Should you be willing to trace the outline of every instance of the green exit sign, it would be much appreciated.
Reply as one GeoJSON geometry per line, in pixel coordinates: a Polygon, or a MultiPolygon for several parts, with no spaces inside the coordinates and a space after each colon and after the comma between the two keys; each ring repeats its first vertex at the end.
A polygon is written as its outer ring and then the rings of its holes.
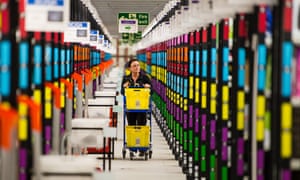
{"type": "Polygon", "coordinates": [[[122,33],[122,39],[125,40],[133,41],[137,41],[142,39],[142,31],[138,31],[137,33],[122,33]]]}
{"type": "Polygon", "coordinates": [[[134,39],[137,40],[141,40],[142,38],[142,32],[140,31],[137,32],[139,33],[134,33],[134,39]]]}
{"type": "Polygon", "coordinates": [[[133,43],[137,42],[142,39],[142,31],[138,31],[138,33],[122,33],[122,37],[123,43],[133,43]]]}
{"type": "Polygon", "coordinates": [[[123,19],[121,18],[128,19],[137,19],[138,21],[138,25],[148,25],[149,23],[149,13],[139,13],[127,12],[123,12],[118,14],[118,19],[123,19]]]}
{"type": "Polygon", "coordinates": [[[122,33],[122,39],[123,39],[126,40],[124,39],[128,40],[129,38],[129,33],[122,33]]]}

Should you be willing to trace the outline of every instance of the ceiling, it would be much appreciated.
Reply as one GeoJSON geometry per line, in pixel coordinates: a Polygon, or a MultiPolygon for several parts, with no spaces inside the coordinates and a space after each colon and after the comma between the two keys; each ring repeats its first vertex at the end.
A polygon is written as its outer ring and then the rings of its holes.
{"type": "MultiPolygon", "coordinates": [[[[121,12],[131,12],[135,13],[140,12],[144,12],[149,13],[149,23],[151,22],[153,18],[155,18],[158,13],[163,9],[165,5],[169,0],[91,0],[91,2],[94,6],[98,13],[103,23],[106,27],[110,34],[113,38],[121,38],[121,34],[118,33],[118,13],[121,12]]],[[[139,30],[142,31],[147,26],[139,26],[139,30]]]]}

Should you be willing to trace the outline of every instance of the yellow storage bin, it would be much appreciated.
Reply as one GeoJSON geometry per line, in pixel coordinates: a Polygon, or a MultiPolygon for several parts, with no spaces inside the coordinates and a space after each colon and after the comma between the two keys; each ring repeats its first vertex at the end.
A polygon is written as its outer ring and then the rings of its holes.
{"type": "Polygon", "coordinates": [[[147,147],[149,146],[150,134],[150,127],[148,126],[126,126],[126,137],[127,147],[147,147]]]}
{"type": "Polygon", "coordinates": [[[125,89],[126,103],[126,108],[129,110],[145,110],[149,109],[150,95],[150,89],[148,88],[127,88],[125,89]]]}

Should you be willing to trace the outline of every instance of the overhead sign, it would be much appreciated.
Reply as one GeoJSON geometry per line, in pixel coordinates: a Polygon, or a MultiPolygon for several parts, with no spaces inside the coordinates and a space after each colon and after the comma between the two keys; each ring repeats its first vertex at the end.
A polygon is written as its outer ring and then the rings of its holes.
{"type": "Polygon", "coordinates": [[[119,19],[119,33],[136,33],[138,30],[137,20],[135,19],[119,19]]]}
{"type": "Polygon", "coordinates": [[[122,12],[118,14],[118,19],[137,19],[138,21],[138,25],[148,25],[149,23],[149,13],[140,13],[126,12],[122,12]]]}
{"type": "Polygon", "coordinates": [[[128,44],[129,42],[129,40],[127,39],[123,39],[122,42],[124,44],[128,44]]]}
{"type": "Polygon", "coordinates": [[[138,31],[138,32],[134,34],[134,39],[137,40],[141,40],[142,38],[142,31],[138,31]]]}
{"type": "Polygon", "coordinates": [[[36,32],[34,31],[45,32],[63,32],[67,27],[68,21],[69,23],[70,11],[70,1],[68,0],[26,0],[25,3],[25,30],[27,31],[31,31],[36,32]]]}
{"type": "Polygon", "coordinates": [[[142,39],[142,33],[143,32],[139,31],[136,33],[122,33],[122,42],[125,43],[134,43],[142,39]]]}
{"type": "Polygon", "coordinates": [[[87,43],[90,41],[90,22],[73,21],[73,22],[68,23],[68,27],[66,31],[64,33],[64,42],[69,42],[86,44],[87,43]]]}
{"type": "Polygon", "coordinates": [[[122,39],[124,40],[128,40],[129,38],[129,33],[122,33],[122,39]]]}

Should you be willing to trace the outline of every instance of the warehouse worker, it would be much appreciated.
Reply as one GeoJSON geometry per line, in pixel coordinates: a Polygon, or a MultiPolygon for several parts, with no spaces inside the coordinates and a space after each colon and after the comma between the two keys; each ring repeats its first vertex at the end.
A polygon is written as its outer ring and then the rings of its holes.
{"type": "MultiPolygon", "coordinates": [[[[133,87],[138,87],[151,88],[151,81],[149,77],[147,75],[140,72],[140,65],[138,60],[136,59],[131,59],[128,63],[128,69],[130,70],[130,74],[124,76],[122,82],[122,87],[121,92],[124,96],[124,88],[133,87]]],[[[144,112],[127,112],[127,119],[128,125],[146,125],[147,121],[146,120],[146,113],[144,112]]]]}

